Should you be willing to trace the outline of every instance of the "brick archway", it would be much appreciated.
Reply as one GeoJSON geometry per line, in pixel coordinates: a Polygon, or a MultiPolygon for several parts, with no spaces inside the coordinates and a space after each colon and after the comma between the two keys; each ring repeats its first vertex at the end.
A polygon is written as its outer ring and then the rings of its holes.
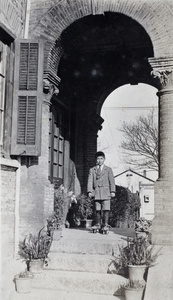
{"type": "Polygon", "coordinates": [[[70,24],[79,19],[89,15],[104,14],[104,12],[117,12],[129,16],[143,26],[143,27],[150,37],[153,45],[154,53],[154,57],[163,57],[172,55],[172,47],[173,33],[170,29],[173,25],[172,14],[169,5],[158,0],[157,3],[151,2],[141,2],[137,0],[128,1],[128,0],[115,1],[111,0],[104,1],[96,0],[79,0],[75,1],[61,0],[57,3],[57,0],[48,1],[44,0],[39,3],[36,0],[32,1],[30,20],[30,26],[29,33],[30,37],[38,37],[46,39],[45,60],[45,69],[49,68],[56,73],[62,53],[62,49],[59,43],[60,41],[61,34],[70,24]]]}
{"type": "MultiPolygon", "coordinates": [[[[173,141],[173,108],[172,104],[173,100],[173,61],[172,52],[173,30],[172,5],[160,0],[156,1],[123,0],[119,1],[109,0],[105,1],[97,0],[78,0],[74,1],[66,0],[60,0],[57,4],[57,0],[47,1],[39,1],[33,0],[31,8],[30,28],[29,37],[40,37],[46,41],[45,54],[45,60],[44,64],[45,74],[49,74],[49,76],[59,83],[57,76],[58,67],[63,51],[61,44],[61,35],[66,28],[71,24],[79,19],[90,15],[103,14],[107,12],[119,13],[130,17],[143,27],[150,38],[152,43],[154,55],[149,61],[152,68],[154,77],[158,79],[157,86],[159,90],[159,113],[160,157],[160,170],[159,179],[155,184],[156,214],[155,221],[153,227],[153,239],[155,243],[162,244],[173,244],[173,202],[171,197],[172,193],[173,179],[172,180],[173,170],[173,153],[172,149],[173,141]]],[[[94,141],[96,133],[89,130],[94,141]]],[[[95,143],[89,144],[91,146],[95,143]]],[[[91,141],[90,137],[87,138],[91,141]]]]}

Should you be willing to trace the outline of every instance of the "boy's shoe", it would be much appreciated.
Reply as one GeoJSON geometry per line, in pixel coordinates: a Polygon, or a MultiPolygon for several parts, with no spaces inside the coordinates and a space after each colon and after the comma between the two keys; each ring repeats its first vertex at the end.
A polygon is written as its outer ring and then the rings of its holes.
{"type": "Polygon", "coordinates": [[[92,226],[91,229],[93,233],[99,232],[101,228],[100,224],[95,224],[97,225],[92,226]]]}
{"type": "Polygon", "coordinates": [[[103,234],[108,234],[109,233],[110,225],[106,224],[104,224],[101,229],[100,232],[103,234]]]}

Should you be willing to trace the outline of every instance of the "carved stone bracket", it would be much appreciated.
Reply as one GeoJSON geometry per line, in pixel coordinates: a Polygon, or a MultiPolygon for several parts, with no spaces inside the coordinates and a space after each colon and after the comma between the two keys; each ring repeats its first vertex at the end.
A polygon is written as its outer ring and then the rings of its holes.
{"type": "Polygon", "coordinates": [[[45,95],[45,100],[44,102],[50,105],[50,101],[53,95],[58,95],[59,93],[59,89],[53,84],[48,80],[47,79],[43,79],[43,92],[45,95]]]}
{"type": "Polygon", "coordinates": [[[43,79],[43,92],[46,94],[51,94],[52,97],[53,94],[58,95],[59,91],[59,89],[53,84],[48,80],[47,79],[43,79]]]}
{"type": "Polygon", "coordinates": [[[151,73],[151,75],[159,80],[160,90],[168,91],[173,90],[173,57],[168,57],[170,58],[149,58],[149,62],[153,70],[151,73]]]}
{"type": "Polygon", "coordinates": [[[43,80],[43,92],[45,96],[45,100],[44,101],[46,104],[51,105],[50,101],[53,95],[58,95],[59,93],[59,91],[58,87],[61,80],[51,69],[47,69],[44,71],[43,80]]]}
{"type": "Polygon", "coordinates": [[[87,116],[89,117],[88,118],[84,118],[85,124],[87,124],[88,131],[89,133],[91,129],[95,129],[96,133],[97,131],[102,129],[102,124],[104,121],[102,117],[96,114],[91,114],[87,116]]]}

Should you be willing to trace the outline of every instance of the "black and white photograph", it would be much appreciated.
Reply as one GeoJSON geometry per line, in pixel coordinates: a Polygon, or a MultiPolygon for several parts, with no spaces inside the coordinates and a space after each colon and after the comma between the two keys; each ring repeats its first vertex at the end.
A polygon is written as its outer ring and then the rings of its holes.
{"type": "Polygon", "coordinates": [[[0,0],[0,201],[1,205],[0,230],[0,273],[1,278],[0,299],[5,300],[173,300],[173,39],[173,0],[0,0]]]}

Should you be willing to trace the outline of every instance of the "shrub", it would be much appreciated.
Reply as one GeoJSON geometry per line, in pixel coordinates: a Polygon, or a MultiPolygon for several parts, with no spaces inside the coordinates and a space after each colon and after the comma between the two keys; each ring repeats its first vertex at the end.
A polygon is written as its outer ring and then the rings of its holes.
{"type": "Polygon", "coordinates": [[[124,227],[134,227],[134,223],[137,216],[138,216],[138,212],[140,205],[139,195],[132,193],[128,189],[121,186],[116,186],[116,194],[115,199],[111,200],[111,208],[109,222],[112,227],[119,227],[119,223],[124,223],[124,227]]]}
{"type": "Polygon", "coordinates": [[[82,194],[77,197],[77,215],[79,215],[81,219],[85,219],[92,218],[93,214],[93,200],[88,197],[87,195],[83,194],[82,194]]]}

